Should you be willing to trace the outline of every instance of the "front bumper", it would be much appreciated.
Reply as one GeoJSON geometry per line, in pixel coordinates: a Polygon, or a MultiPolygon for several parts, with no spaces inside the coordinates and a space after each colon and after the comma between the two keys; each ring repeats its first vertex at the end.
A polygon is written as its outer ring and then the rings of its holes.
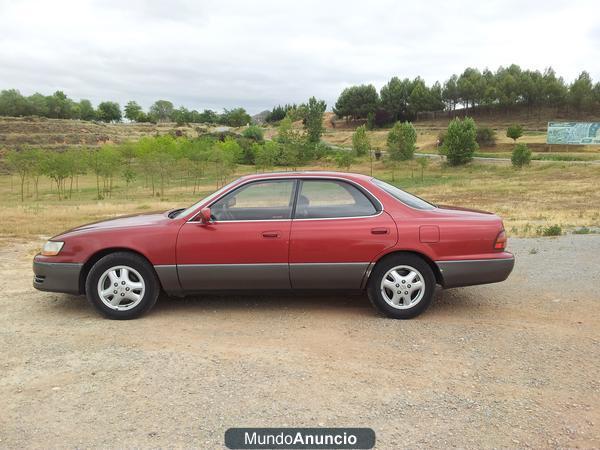
{"type": "Polygon", "coordinates": [[[442,277],[442,284],[444,288],[448,288],[484,284],[499,282],[506,280],[512,271],[515,261],[513,256],[508,258],[488,259],[466,260],[440,261],[436,262],[442,277]]]}
{"type": "Polygon", "coordinates": [[[44,291],[67,293],[76,295],[81,293],[80,286],[80,274],[83,264],[77,263],[64,263],[44,262],[33,260],[33,267],[34,276],[33,281],[33,287],[39,290],[44,291]]]}

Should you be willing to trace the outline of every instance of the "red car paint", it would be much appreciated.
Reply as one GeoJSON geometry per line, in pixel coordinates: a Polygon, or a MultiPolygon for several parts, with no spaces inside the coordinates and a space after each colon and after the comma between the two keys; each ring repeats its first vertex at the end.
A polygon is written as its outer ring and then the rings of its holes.
{"type": "Polygon", "coordinates": [[[503,229],[502,220],[494,214],[462,208],[444,207],[427,210],[415,209],[403,203],[375,184],[370,176],[332,172],[294,172],[243,176],[230,186],[222,195],[250,181],[282,178],[287,179],[341,179],[360,186],[374,196],[384,207],[378,215],[354,218],[310,219],[304,220],[217,222],[208,224],[193,220],[202,208],[213,202],[214,198],[199,204],[185,216],[171,219],[166,212],[123,217],[77,227],[51,239],[66,243],[58,256],[35,256],[36,262],[85,264],[112,249],[125,249],[141,254],[154,266],[163,266],[273,263],[282,264],[377,262],[384,255],[399,251],[408,251],[416,253],[433,263],[447,261],[505,259],[513,259],[512,254],[494,248],[496,238],[503,229]]]}

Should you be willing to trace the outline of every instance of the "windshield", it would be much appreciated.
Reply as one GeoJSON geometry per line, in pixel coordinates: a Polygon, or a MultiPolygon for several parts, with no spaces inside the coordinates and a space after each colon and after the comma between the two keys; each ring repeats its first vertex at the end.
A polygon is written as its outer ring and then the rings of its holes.
{"type": "Polygon", "coordinates": [[[200,206],[201,204],[209,202],[227,190],[237,182],[236,180],[222,187],[213,193],[197,202],[186,209],[183,210],[177,214],[174,218],[181,218],[186,216],[190,214],[200,206]]]}
{"type": "Polygon", "coordinates": [[[402,190],[392,185],[377,179],[372,179],[373,183],[406,205],[416,209],[427,210],[435,209],[436,206],[420,198],[402,190]]]}

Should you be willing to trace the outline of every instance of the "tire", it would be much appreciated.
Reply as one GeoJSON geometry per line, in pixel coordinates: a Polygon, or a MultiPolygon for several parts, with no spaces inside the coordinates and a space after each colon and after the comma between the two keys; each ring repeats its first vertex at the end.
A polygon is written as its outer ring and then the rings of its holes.
{"type": "Polygon", "coordinates": [[[107,318],[121,320],[125,320],[137,318],[150,310],[156,302],[160,291],[160,284],[153,268],[145,259],[138,255],[127,252],[115,252],[103,257],[93,265],[86,278],[86,297],[95,309],[107,318]]]}
{"type": "Polygon", "coordinates": [[[373,305],[380,313],[395,319],[409,319],[415,317],[425,311],[429,306],[432,300],[436,285],[434,273],[428,263],[418,256],[406,253],[390,255],[378,262],[371,275],[367,287],[368,297],[373,305]]]}

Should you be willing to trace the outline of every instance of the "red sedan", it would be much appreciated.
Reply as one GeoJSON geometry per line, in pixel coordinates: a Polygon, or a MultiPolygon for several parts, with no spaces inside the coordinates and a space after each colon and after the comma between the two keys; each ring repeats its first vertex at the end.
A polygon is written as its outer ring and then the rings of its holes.
{"type": "Polygon", "coordinates": [[[382,181],[364,175],[329,172],[297,172],[254,175],[242,177],[188,208],[119,218],[82,226],[53,237],[33,260],[34,287],[40,290],[85,295],[99,312],[112,319],[132,319],[150,310],[162,291],[176,296],[211,291],[285,290],[366,290],[371,301],[379,311],[393,318],[411,318],[423,312],[430,305],[436,285],[446,288],[504,281],[514,266],[514,256],[505,250],[507,240],[501,219],[494,214],[461,208],[436,206],[382,181]]]}

